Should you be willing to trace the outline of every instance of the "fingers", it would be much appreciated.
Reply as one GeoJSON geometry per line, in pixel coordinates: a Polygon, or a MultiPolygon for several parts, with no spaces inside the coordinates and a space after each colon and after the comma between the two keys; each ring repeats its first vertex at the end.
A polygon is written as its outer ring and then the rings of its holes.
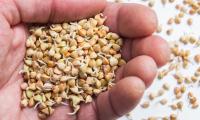
{"type": "Polygon", "coordinates": [[[140,78],[134,77],[127,77],[117,83],[108,93],[108,91],[99,95],[96,102],[98,114],[98,118],[101,120],[110,120],[115,119],[131,111],[137,104],[142,96],[145,89],[145,86],[143,82],[140,78]]]}
{"type": "Polygon", "coordinates": [[[147,56],[143,56],[145,55],[136,57],[128,62],[127,64],[122,67],[124,68],[120,70],[123,70],[122,74],[122,78],[119,79],[121,79],[125,77],[131,76],[135,76],[142,79],[144,82],[147,88],[150,84],[151,84],[156,75],[157,71],[157,67],[155,62],[151,57],[147,56]]]}
{"type": "Polygon", "coordinates": [[[24,28],[22,25],[18,24],[18,25],[14,27],[12,32],[2,32],[0,36],[0,72],[1,73],[0,78],[0,88],[2,88],[10,79],[10,78],[20,65],[20,64],[23,60],[25,48],[24,44],[23,44],[26,38],[26,36],[24,32],[24,28]],[[12,38],[13,36],[13,40],[12,38]],[[6,71],[5,69],[6,67],[6,71]]]}
{"type": "Polygon", "coordinates": [[[142,55],[147,55],[153,58],[158,66],[160,67],[164,65],[169,61],[170,57],[170,49],[168,44],[165,40],[158,36],[153,35],[145,38],[136,39],[132,40],[128,39],[124,40],[124,44],[122,50],[122,57],[126,60],[128,61],[135,57],[142,55]]]}
{"type": "Polygon", "coordinates": [[[40,120],[38,117],[38,115],[37,110],[36,110],[32,108],[23,108],[21,111],[21,113],[20,120],[40,120]]]}
{"type": "Polygon", "coordinates": [[[74,120],[75,118],[75,116],[67,114],[69,113],[73,112],[72,111],[69,106],[59,106],[55,109],[54,113],[46,120],[74,120]]]}
{"type": "Polygon", "coordinates": [[[108,18],[106,22],[106,25],[108,25],[112,31],[119,33],[121,36],[129,38],[141,37],[150,35],[156,30],[157,24],[157,18],[155,12],[153,11],[149,8],[142,5],[136,4],[108,4],[104,11],[105,16],[109,17],[108,18]]]}
{"type": "Polygon", "coordinates": [[[75,120],[98,120],[97,115],[97,110],[95,105],[96,105],[94,101],[92,103],[82,104],[81,103],[81,108],[78,113],[77,115],[77,119],[75,120]]]}
{"type": "Polygon", "coordinates": [[[133,57],[141,55],[147,55],[152,57],[156,62],[159,67],[162,66],[168,62],[170,57],[170,51],[168,43],[160,37],[158,36],[148,36],[150,37],[143,38],[140,40],[134,40],[132,43],[132,54],[131,56],[133,57]]]}
{"type": "MultiPolygon", "coordinates": [[[[30,23],[35,22],[40,23],[44,23],[49,21],[51,22],[55,22],[72,21],[88,17],[90,17],[102,11],[104,8],[106,4],[106,1],[104,0],[47,0],[43,1],[39,0],[15,0],[15,4],[18,9],[19,13],[21,17],[21,21],[30,23]]],[[[11,18],[14,19],[16,18],[11,18]]]]}

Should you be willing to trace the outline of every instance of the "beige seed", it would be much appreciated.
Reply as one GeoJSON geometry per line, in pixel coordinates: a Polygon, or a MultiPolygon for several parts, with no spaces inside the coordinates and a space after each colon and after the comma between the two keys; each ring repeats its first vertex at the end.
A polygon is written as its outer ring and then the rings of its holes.
{"type": "Polygon", "coordinates": [[[21,106],[23,107],[27,107],[28,105],[28,100],[27,99],[23,99],[22,101],[21,99],[21,106]]]}
{"type": "Polygon", "coordinates": [[[61,58],[61,54],[57,53],[55,53],[54,58],[58,60],[61,58]]]}
{"type": "Polygon", "coordinates": [[[170,3],[172,3],[176,0],[169,0],[170,3]]]}
{"type": "Polygon", "coordinates": [[[34,33],[36,36],[40,37],[42,34],[42,28],[38,28],[40,29],[36,29],[34,33]]]}
{"type": "Polygon", "coordinates": [[[59,89],[59,85],[58,87],[57,85],[53,87],[53,91],[54,93],[58,93],[60,90],[59,89]]]}
{"type": "Polygon", "coordinates": [[[177,108],[181,110],[182,110],[183,106],[183,102],[181,101],[177,103],[177,108]]]}
{"type": "Polygon", "coordinates": [[[168,83],[164,83],[163,85],[163,89],[168,90],[170,89],[170,85],[168,83]]]}
{"type": "Polygon", "coordinates": [[[26,90],[26,89],[28,86],[28,84],[24,82],[23,82],[20,87],[21,87],[22,90],[26,90]]]}
{"type": "Polygon", "coordinates": [[[172,18],[170,18],[167,23],[170,25],[174,23],[174,19],[172,18]]]}
{"type": "Polygon", "coordinates": [[[167,0],[161,0],[161,2],[163,5],[167,5],[165,4],[169,1],[167,0]]]}
{"type": "Polygon", "coordinates": [[[180,12],[178,15],[178,17],[183,18],[184,16],[184,12],[180,12]]]}
{"type": "Polygon", "coordinates": [[[60,70],[64,70],[66,66],[65,65],[63,62],[59,62],[58,64],[57,62],[57,66],[60,70]]]}
{"type": "Polygon", "coordinates": [[[181,22],[181,20],[177,15],[174,20],[176,24],[180,24],[181,22]]]}
{"type": "Polygon", "coordinates": [[[31,85],[30,83],[28,88],[31,90],[36,90],[36,84],[35,83],[31,83],[31,85]]]}
{"type": "Polygon", "coordinates": [[[159,120],[157,118],[152,116],[153,117],[150,117],[146,120],[159,120]]]}
{"type": "Polygon", "coordinates": [[[90,54],[90,58],[93,58],[91,59],[96,58],[97,58],[97,54],[95,52],[91,52],[90,54]]]}
{"type": "Polygon", "coordinates": [[[62,30],[62,26],[59,24],[54,24],[50,26],[50,29],[56,32],[61,32],[62,30]]]}
{"type": "Polygon", "coordinates": [[[97,59],[96,61],[96,65],[99,66],[101,66],[103,62],[101,59],[97,59]]]}
{"type": "Polygon", "coordinates": [[[168,117],[162,117],[162,120],[169,120],[168,117]]]}
{"type": "Polygon", "coordinates": [[[176,97],[176,99],[180,99],[182,97],[182,93],[179,93],[175,95],[176,97]]]}
{"type": "Polygon", "coordinates": [[[149,94],[149,98],[150,100],[154,100],[155,98],[156,96],[157,98],[157,94],[152,92],[152,93],[149,94]]]}
{"type": "Polygon", "coordinates": [[[157,29],[156,30],[157,34],[158,33],[162,32],[162,25],[158,25],[157,29]]]}
{"type": "Polygon", "coordinates": [[[177,104],[173,104],[170,106],[172,110],[174,110],[178,109],[178,108],[177,104]]]}
{"type": "Polygon", "coordinates": [[[98,43],[102,46],[105,46],[107,44],[107,40],[102,38],[98,39],[98,43]]]}
{"type": "Polygon", "coordinates": [[[115,51],[119,51],[120,50],[120,46],[117,44],[112,44],[112,46],[115,51]]]}
{"type": "Polygon", "coordinates": [[[125,65],[126,63],[126,61],[122,59],[120,59],[118,65],[121,66],[125,65]]]}
{"type": "Polygon", "coordinates": [[[148,108],[150,104],[149,101],[146,101],[142,103],[141,106],[143,108],[148,108]]]}
{"type": "Polygon", "coordinates": [[[35,52],[33,49],[29,48],[28,50],[27,48],[26,55],[28,56],[32,56],[36,53],[35,52]]]}
{"type": "Polygon", "coordinates": [[[62,102],[62,97],[56,97],[55,100],[56,103],[59,104],[62,102]]]}
{"type": "Polygon", "coordinates": [[[162,105],[166,105],[168,101],[166,100],[168,99],[161,99],[160,102],[162,105]]]}
{"type": "Polygon", "coordinates": [[[80,29],[79,31],[78,29],[78,34],[81,36],[85,36],[87,33],[88,32],[84,29],[80,29]]]}
{"type": "Polygon", "coordinates": [[[148,6],[151,7],[153,7],[155,4],[155,0],[149,0],[148,6]]]}
{"type": "Polygon", "coordinates": [[[158,96],[161,96],[166,92],[162,89],[160,89],[158,92],[158,96]]]}
{"type": "Polygon", "coordinates": [[[193,20],[194,19],[190,18],[187,20],[187,24],[191,26],[193,24],[193,20]]]}
{"type": "Polygon", "coordinates": [[[118,60],[114,57],[111,57],[109,60],[110,65],[112,66],[116,66],[118,64],[118,60]]]}
{"type": "Polygon", "coordinates": [[[49,109],[47,108],[45,108],[41,110],[41,112],[47,115],[49,115],[49,109]]]}

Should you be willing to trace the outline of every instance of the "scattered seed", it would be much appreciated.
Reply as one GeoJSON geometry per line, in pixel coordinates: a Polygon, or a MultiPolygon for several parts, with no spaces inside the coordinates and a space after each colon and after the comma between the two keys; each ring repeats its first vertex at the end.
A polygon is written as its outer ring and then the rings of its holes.
{"type": "Polygon", "coordinates": [[[166,100],[168,99],[163,98],[165,99],[160,100],[160,102],[162,105],[166,105],[168,101],[166,100]]]}

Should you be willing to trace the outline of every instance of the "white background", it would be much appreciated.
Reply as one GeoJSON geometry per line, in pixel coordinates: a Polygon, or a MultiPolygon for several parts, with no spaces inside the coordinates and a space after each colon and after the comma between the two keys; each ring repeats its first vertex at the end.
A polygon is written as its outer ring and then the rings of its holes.
{"type": "MultiPolygon", "coordinates": [[[[182,111],[176,110],[178,111],[172,111],[170,107],[171,103],[175,103],[179,101],[175,99],[173,92],[173,87],[178,86],[176,80],[171,76],[173,75],[169,75],[162,80],[159,80],[155,79],[153,84],[152,85],[146,92],[141,102],[148,100],[148,99],[147,95],[151,92],[157,92],[161,87],[162,89],[162,84],[166,82],[170,84],[170,91],[166,93],[162,96],[157,98],[152,102],[150,103],[150,107],[146,109],[142,109],[139,104],[133,111],[132,111],[130,116],[129,119],[136,120],[146,120],[148,117],[153,116],[159,118],[166,116],[168,116],[172,113],[177,114],[178,116],[178,120],[200,120],[200,107],[196,109],[195,110],[190,108],[187,97],[187,93],[192,90],[200,103],[200,88],[198,84],[198,83],[190,85],[187,86],[187,92],[186,92],[181,100],[184,101],[184,106],[182,111]],[[159,104],[159,100],[163,99],[161,98],[165,98],[169,99],[167,105],[163,106],[159,104]]],[[[191,34],[199,38],[200,32],[200,15],[196,15],[192,16],[188,15],[185,15],[180,25],[172,25],[170,26],[166,24],[169,18],[173,17],[179,13],[175,8],[176,3],[182,3],[183,0],[175,0],[174,4],[169,3],[164,6],[161,4],[160,0],[155,0],[156,2],[154,7],[153,8],[156,12],[158,16],[159,22],[163,27],[162,33],[160,35],[168,41],[170,42],[174,41],[178,41],[180,37],[181,36],[185,34],[191,34]],[[188,26],[187,24],[187,20],[189,17],[193,18],[194,22],[192,26],[188,26]],[[173,28],[174,30],[173,34],[170,36],[166,35],[166,30],[170,29],[168,28],[173,28]]],[[[191,63],[188,69],[186,70],[181,70],[181,72],[185,75],[191,75],[198,66],[193,60],[193,55],[190,56],[191,63]]],[[[200,48],[190,45],[186,46],[182,45],[183,49],[190,49],[192,53],[190,54],[194,54],[199,53],[200,55],[200,48]]],[[[129,0],[129,2],[135,2],[147,5],[148,3],[141,0],[129,0]]],[[[126,120],[129,118],[125,117],[124,117],[119,120],[126,120]]]]}

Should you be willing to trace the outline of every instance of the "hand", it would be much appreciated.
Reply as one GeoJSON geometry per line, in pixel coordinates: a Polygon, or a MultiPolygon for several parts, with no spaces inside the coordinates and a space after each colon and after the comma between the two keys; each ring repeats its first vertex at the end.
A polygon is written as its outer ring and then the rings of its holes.
{"type": "MultiPolygon", "coordinates": [[[[21,93],[20,86],[23,80],[22,77],[19,73],[23,65],[23,59],[25,52],[25,41],[28,35],[27,29],[25,23],[34,23],[63,22],[64,20],[71,21],[78,20],[83,18],[90,17],[102,11],[108,18],[105,24],[110,27],[111,31],[116,32],[124,38],[124,44],[122,52],[123,56],[129,62],[117,71],[116,84],[112,89],[99,95],[95,101],[90,104],[82,104],[80,110],[76,116],[76,119],[81,120],[106,120],[115,119],[125,114],[134,108],[137,104],[142,96],[144,91],[152,82],[156,74],[157,68],[165,64],[169,59],[169,48],[166,42],[160,37],[151,35],[155,30],[157,26],[156,14],[149,8],[136,4],[110,4],[103,0],[1,0],[0,3],[0,104],[0,120],[38,120],[37,111],[31,108],[20,108],[21,93]]],[[[65,106],[56,107],[55,113],[47,119],[52,120],[70,120],[74,118],[66,113],[72,112],[70,108],[65,106]]]]}

